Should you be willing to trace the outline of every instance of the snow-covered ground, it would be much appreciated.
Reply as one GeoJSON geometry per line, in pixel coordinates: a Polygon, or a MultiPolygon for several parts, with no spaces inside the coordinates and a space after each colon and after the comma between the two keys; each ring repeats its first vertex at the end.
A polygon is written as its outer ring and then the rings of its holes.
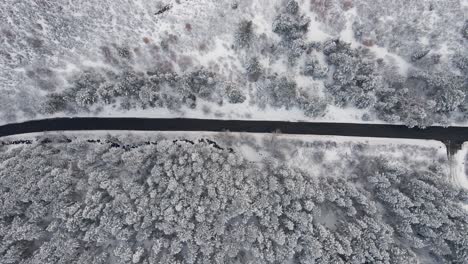
{"type": "MultiPolygon", "coordinates": [[[[224,148],[233,148],[236,152],[240,152],[241,156],[252,162],[259,162],[265,159],[270,159],[299,168],[313,174],[322,173],[326,170],[328,174],[333,172],[334,168],[330,165],[345,166],[344,160],[351,160],[357,152],[373,158],[383,157],[400,162],[411,161],[411,163],[418,163],[424,166],[443,161],[442,164],[446,164],[447,176],[450,172],[445,145],[439,141],[431,140],[398,139],[380,138],[368,138],[333,136],[299,135],[287,135],[278,133],[268,134],[259,133],[215,132],[154,132],[132,131],[90,131],[88,132],[57,132],[35,133],[5,137],[1,140],[8,141],[41,138],[56,137],[62,135],[78,140],[99,139],[108,139],[112,137],[119,139],[125,144],[139,143],[147,141],[156,141],[160,138],[173,139],[186,139],[194,141],[205,138],[211,139],[224,148]],[[319,164],[329,164],[318,171],[319,164]]],[[[464,162],[460,157],[461,150],[456,159],[458,170],[464,162]]],[[[454,180],[458,184],[462,178],[458,178],[454,180]]],[[[465,154],[468,148],[464,148],[465,154]]],[[[347,169],[343,167],[339,169],[347,169]]]]}
{"type": "MultiPolygon", "coordinates": [[[[455,184],[456,184],[461,187],[468,190],[468,181],[467,166],[468,144],[466,141],[462,146],[461,150],[460,150],[454,155],[452,159],[451,170],[452,176],[454,180],[455,184]]],[[[463,206],[467,211],[468,209],[468,204],[463,205],[463,206]]]]}
{"type": "Polygon", "coordinates": [[[467,166],[468,144],[466,141],[462,146],[461,150],[458,151],[453,157],[453,163],[454,161],[453,168],[453,175],[457,184],[466,189],[468,189],[468,183],[467,166]]]}
{"type": "MultiPolygon", "coordinates": [[[[361,118],[365,110],[353,108],[354,107],[341,108],[334,106],[329,106],[329,111],[322,117],[311,118],[307,116],[300,110],[296,108],[291,109],[267,107],[263,108],[245,102],[240,104],[228,104],[221,106],[216,103],[200,100],[196,108],[183,107],[177,111],[172,111],[166,108],[146,109],[134,109],[124,110],[116,108],[112,106],[105,106],[100,113],[86,112],[77,115],[80,117],[125,117],[148,118],[178,118],[182,117],[187,118],[219,119],[226,120],[256,120],[289,121],[328,122],[345,123],[363,123],[384,124],[388,122],[376,120],[363,121],[361,118]]],[[[63,117],[71,117],[66,113],[58,113],[49,115],[38,114],[36,119],[63,117]]],[[[31,120],[28,118],[22,118],[17,122],[31,120]]]]}

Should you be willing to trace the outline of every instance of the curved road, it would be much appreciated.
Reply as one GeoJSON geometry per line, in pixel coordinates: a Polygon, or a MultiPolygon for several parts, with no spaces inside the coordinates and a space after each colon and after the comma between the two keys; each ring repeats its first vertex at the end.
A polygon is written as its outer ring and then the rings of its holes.
{"type": "Polygon", "coordinates": [[[0,126],[0,137],[27,133],[51,131],[115,130],[156,131],[210,131],[214,132],[221,131],[260,133],[269,133],[277,131],[286,134],[298,134],[321,135],[367,137],[399,138],[416,139],[429,139],[441,141],[446,144],[449,154],[455,152],[463,142],[468,141],[468,127],[430,127],[425,129],[411,128],[401,125],[362,124],[344,123],[322,123],[300,122],[270,121],[240,120],[187,119],[183,118],[168,119],[160,118],[87,118],[58,118],[38,120],[9,124],[0,126]]]}

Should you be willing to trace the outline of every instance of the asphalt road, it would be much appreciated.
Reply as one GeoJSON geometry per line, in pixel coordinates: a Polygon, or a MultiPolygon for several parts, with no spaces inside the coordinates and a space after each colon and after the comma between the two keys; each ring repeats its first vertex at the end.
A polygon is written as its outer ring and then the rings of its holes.
{"type": "Polygon", "coordinates": [[[362,124],[344,123],[323,123],[301,122],[267,121],[243,120],[186,119],[182,118],[169,119],[159,118],[54,118],[16,123],[0,126],[0,137],[36,132],[59,131],[123,130],[146,131],[210,131],[214,132],[223,131],[258,133],[269,133],[278,131],[285,134],[327,135],[338,136],[389,138],[424,139],[429,139],[441,141],[447,145],[448,152],[455,152],[463,142],[468,141],[468,127],[429,127],[425,129],[411,128],[401,125],[362,124]]]}

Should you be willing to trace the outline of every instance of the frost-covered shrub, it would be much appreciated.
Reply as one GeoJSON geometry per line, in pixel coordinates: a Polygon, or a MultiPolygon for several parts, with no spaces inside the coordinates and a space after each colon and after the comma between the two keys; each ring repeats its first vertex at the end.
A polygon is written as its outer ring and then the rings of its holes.
{"type": "Polygon", "coordinates": [[[238,102],[245,100],[245,96],[234,90],[232,94],[223,94],[216,91],[218,79],[215,73],[202,68],[179,75],[174,72],[158,72],[148,71],[146,74],[142,72],[129,69],[118,71],[108,71],[104,77],[98,69],[94,72],[89,70],[77,75],[69,89],[65,89],[63,93],[55,95],[47,99],[46,105],[50,104],[44,112],[51,113],[64,110],[70,113],[89,108],[89,106],[100,104],[112,104],[119,103],[120,108],[124,110],[137,109],[151,107],[163,107],[173,110],[179,110],[184,104],[195,109],[197,97],[219,102],[223,100],[220,96],[226,95],[225,99],[238,102]],[[63,101],[58,100],[58,96],[62,97],[63,101]]]}
{"type": "Polygon", "coordinates": [[[355,106],[360,109],[368,109],[370,108],[374,105],[375,101],[375,96],[367,93],[362,93],[364,94],[360,94],[354,98],[353,99],[355,106]]]}
{"type": "Polygon", "coordinates": [[[116,47],[117,55],[122,58],[128,60],[130,60],[132,57],[132,53],[129,48],[130,47],[116,47]]]}
{"type": "Polygon", "coordinates": [[[466,21],[465,22],[463,28],[462,26],[462,30],[461,32],[462,36],[466,39],[468,39],[468,20],[466,21]]]}
{"type": "Polygon", "coordinates": [[[409,80],[416,79],[424,83],[424,87],[407,87],[410,89],[417,89],[423,91],[418,91],[427,95],[436,102],[435,111],[438,112],[444,113],[456,110],[459,105],[463,102],[465,95],[464,91],[466,86],[463,77],[449,74],[450,73],[442,73],[415,71],[410,73],[410,77],[409,80]]]}
{"type": "Polygon", "coordinates": [[[237,88],[230,86],[226,88],[226,95],[228,99],[228,102],[234,104],[242,103],[246,100],[246,96],[244,95],[242,91],[237,88]]]}
{"type": "Polygon", "coordinates": [[[297,2],[293,0],[284,1],[278,14],[275,18],[272,25],[272,29],[274,33],[278,34],[281,38],[279,45],[280,48],[274,52],[278,55],[285,55],[290,65],[294,65],[298,58],[308,50],[309,44],[305,42],[305,34],[307,33],[310,20],[299,12],[299,6],[297,2]]]}
{"type": "Polygon", "coordinates": [[[310,56],[312,57],[309,57],[305,60],[302,73],[307,76],[311,76],[318,79],[324,78],[327,76],[328,72],[328,67],[319,62],[319,60],[314,56],[310,56]]]}
{"type": "Polygon", "coordinates": [[[94,104],[97,101],[98,97],[95,89],[82,89],[77,92],[75,96],[75,100],[78,105],[85,108],[89,106],[94,104]]]}
{"type": "Polygon", "coordinates": [[[257,95],[257,102],[263,107],[267,105],[275,107],[283,107],[287,109],[294,107],[296,107],[302,110],[306,116],[313,117],[318,117],[323,116],[326,112],[328,104],[328,100],[305,92],[298,88],[296,82],[283,76],[284,77],[273,76],[269,76],[260,85],[257,95]]]}
{"type": "Polygon", "coordinates": [[[305,61],[303,68],[303,74],[307,76],[313,76],[314,74],[315,69],[318,62],[316,59],[309,59],[305,61]]]}
{"type": "MultiPolygon", "coordinates": [[[[417,1],[409,2],[402,0],[387,1],[383,0],[377,0],[372,2],[360,1],[352,1],[359,19],[356,19],[353,27],[356,38],[364,44],[367,42],[386,48],[392,52],[409,59],[414,52],[414,48],[421,45],[420,40],[425,38],[430,39],[431,46],[436,46],[441,45],[448,40],[450,42],[459,42],[461,33],[460,22],[464,20],[463,9],[460,1],[447,1],[439,2],[417,1]],[[391,20],[381,19],[386,16],[391,16],[396,18],[391,20]],[[436,18],[439,22],[435,24],[427,22],[436,18]]],[[[330,3],[328,6],[337,11],[336,5],[330,3]]],[[[328,2],[339,3],[343,1],[332,0],[328,2]]],[[[457,45],[453,45],[454,50],[458,49],[457,45]]]]}
{"type": "Polygon", "coordinates": [[[175,95],[167,93],[163,93],[162,95],[161,93],[161,99],[162,103],[159,105],[162,105],[162,107],[166,107],[168,109],[177,111],[178,109],[179,111],[183,104],[183,99],[184,97],[179,96],[181,95],[175,95]]]}
{"type": "Polygon", "coordinates": [[[188,94],[190,95],[187,95],[182,98],[182,102],[190,108],[194,109],[196,107],[196,103],[197,97],[192,94],[188,94]]]}
{"type": "Polygon", "coordinates": [[[284,77],[273,76],[269,76],[262,85],[258,92],[258,97],[262,104],[266,104],[275,107],[284,107],[288,109],[296,105],[297,105],[297,85],[294,81],[284,77]]]}
{"type": "Polygon", "coordinates": [[[371,121],[371,116],[367,113],[366,113],[362,115],[361,120],[368,122],[366,121],[371,121]]]}
{"type": "Polygon", "coordinates": [[[245,48],[250,46],[254,35],[252,25],[253,25],[252,21],[242,20],[239,24],[235,33],[235,42],[236,46],[241,48],[245,48]]]}
{"type": "Polygon", "coordinates": [[[299,108],[303,110],[305,115],[311,117],[319,117],[323,116],[326,112],[327,110],[328,102],[323,98],[321,98],[317,96],[311,96],[307,94],[303,93],[301,93],[298,99],[298,102],[299,108]]]}
{"type": "Polygon", "coordinates": [[[375,63],[371,58],[367,58],[361,51],[351,49],[350,45],[339,40],[330,40],[324,44],[323,51],[327,57],[327,61],[334,67],[332,82],[327,83],[326,87],[328,91],[334,98],[335,103],[339,106],[345,106],[349,104],[353,105],[359,108],[370,108],[373,104],[375,100],[373,94],[375,90],[381,86],[381,80],[374,68],[376,67],[375,63]]]}
{"type": "Polygon", "coordinates": [[[415,51],[411,57],[411,61],[413,61],[414,62],[419,60],[426,56],[430,51],[430,49],[424,49],[416,51],[415,51]]]}
{"type": "Polygon", "coordinates": [[[316,64],[314,67],[313,77],[319,79],[326,78],[328,74],[329,70],[330,69],[326,66],[321,64],[316,64]]]}
{"type": "Polygon", "coordinates": [[[149,76],[149,82],[150,82],[157,85],[163,85],[165,84],[171,87],[181,86],[181,83],[180,83],[183,78],[183,76],[179,76],[177,73],[173,72],[163,73],[165,72],[146,72],[149,76]]]}
{"type": "Polygon", "coordinates": [[[136,96],[137,96],[139,92],[143,85],[145,85],[146,79],[145,81],[145,76],[143,73],[134,71],[132,70],[126,70],[120,75],[119,76],[118,82],[115,86],[115,88],[116,94],[129,97],[136,96]]]}
{"type": "Polygon", "coordinates": [[[452,60],[453,64],[459,69],[463,72],[468,73],[468,54],[467,56],[463,56],[459,54],[457,54],[452,60]]]}
{"type": "Polygon", "coordinates": [[[155,107],[160,99],[161,94],[160,92],[160,88],[156,83],[152,82],[147,82],[141,89],[139,93],[139,99],[142,103],[146,105],[146,104],[152,107],[155,107]]]}
{"type": "Polygon", "coordinates": [[[204,69],[200,69],[189,73],[185,76],[185,84],[189,92],[201,97],[206,98],[210,97],[210,95],[214,92],[216,84],[216,77],[215,73],[208,71],[204,69]]]}
{"type": "Polygon", "coordinates": [[[405,86],[395,86],[393,87],[379,90],[376,94],[377,98],[378,98],[375,107],[378,117],[383,120],[390,122],[402,122],[410,127],[418,126],[421,127],[425,127],[431,125],[437,118],[437,116],[430,114],[430,109],[434,104],[427,104],[421,97],[417,97],[406,88],[402,88],[405,86]]]}
{"type": "MultiPolygon", "coordinates": [[[[55,91],[58,85],[58,74],[54,71],[48,68],[42,67],[37,67],[39,68],[34,68],[26,71],[26,76],[32,80],[37,87],[43,90],[51,92],[51,91],[55,91]]],[[[0,53],[1,55],[1,50],[0,53]]]]}
{"type": "Polygon", "coordinates": [[[445,123],[450,113],[459,109],[463,110],[465,102],[465,84],[463,78],[459,76],[443,73],[439,73],[420,71],[411,71],[407,78],[390,83],[389,87],[385,89],[379,89],[376,94],[377,100],[375,108],[380,119],[392,122],[403,122],[410,126],[418,126],[425,127],[435,123],[445,123]]]}
{"type": "Polygon", "coordinates": [[[47,95],[42,107],[41,111],[48,114],[52,114],[58,112],[63,111],[67,109],[67,101],[63,95],[55,93],[54,93],[47,95]]]}
{"type": "Polygon", "coordinates": [[[247,66],[246,64],[247,77],[249,81],[254,82],[258,81],[261,76],[263,72],[262,68],[258,60],[258,58],[254,57],[248,61],[247,66]]]}
{"type": "Polygon", "coordinates": [[[306,43],[301,39],[297,40],[295,40],[291,42],[286,44],[287,49],[286,54],[288,62],[291,66],[295,65],[295,63],[301,56],[301,55],[305,53],[308,47],[306,43]]]}
{"type": "Polygon", "coordinates": [[[88,69],[78,74],[76,77],[72,78],[72,89],[77,90],[75,91],[81,90],[92,89],[96,89],[105,81],[105,77],[100,73],[97,71],[90,69],[88,69]]]}
{"type": "Polygon", "coordinates": [[[115,84],[111,82],[105,82],[100,85],[96,92],[99,100],[104,103],[107,104],[114,103],[117,96],[117,92],[115,88],[115,84]]]}
{"type": "Polygon", "coordinates": [[[273,32],[281,36],[285,42],[288,42],[296,40],[302,37],[308,31],[309,20],[298,12],[299,10],[297,2],[293,0],[290,0],[286,2],[283,12],[278,15],[273,22],[273,32]]]}

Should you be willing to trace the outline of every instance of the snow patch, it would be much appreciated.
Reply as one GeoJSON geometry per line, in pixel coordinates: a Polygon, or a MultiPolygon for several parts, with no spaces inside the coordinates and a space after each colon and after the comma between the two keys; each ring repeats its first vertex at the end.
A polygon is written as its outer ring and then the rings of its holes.
{"type": "Polygon", "coordinates": [[[361,45],[355,40],[354,33],[352,26],[357,16],[357,11],[355,7],[354,7],[345,12],[344,15],[346,19],[345,29],[341,31],[340,35],[340,39],[350,43],[352,48],[356,48],[361,45]]]}
{"type": "Polygon", "coordinates": [[[460,150],[452,157],[455,164],[454,164],[452,173],[454,174],[453,176],[456,184],[466,189],[468,189],[468,178],[466,174],[466,157],[468,153],[468,142],[465,142],[462,146],[461,150],[460,150]]]}
{"type": "Polygon", "coordinates": [[[366,47],[369,49],[379,58],[390,60],[396,64],[396,65],[399,69],[400,74],[405,75],[406,75],[411,66],[407,61],[400,56],[394,53],[389,52],[387,48],[382,47],[375,45],[371,47],[366,47]]]}
{"type": "Polygon", "coordinates": [[[460,3],[462,7],[467,8],[468,8],[468,0],[461,0],[461,3],[460,3]]]}
{"type": "Polygon", "coordinates": [[[310,19],[310,21],[307,34],[306,35],[306,40],[309,41],[313,41],[322,42],[330,38],[332,36],[321,29],[325,27],[318,20],[317,15],[313,12],[309,11],[312,10],[311,5],[311,1],[305,1],[305,3],[303,3],[304,8],[302,8],[302,12],[310,19]]]}

